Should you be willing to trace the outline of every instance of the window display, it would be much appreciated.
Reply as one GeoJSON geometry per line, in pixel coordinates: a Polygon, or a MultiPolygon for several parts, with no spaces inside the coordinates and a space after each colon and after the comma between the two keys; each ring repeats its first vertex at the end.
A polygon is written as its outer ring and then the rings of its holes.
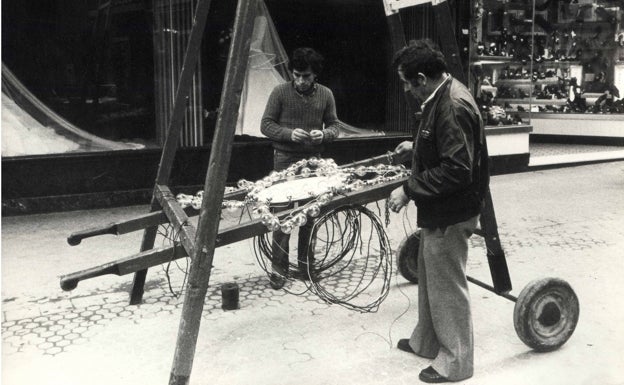
{"type": "Polygon", "coordinates": [[[620,98],[620,92],[624,92],[624,77],[622,72],[624,60],[624,31],[621,26],[624,15],[624,2],[612,0],[476,0],[474,4],[471,28],[471,82],[476,95],[488,117],[488,124],[501,124],[501,117],[505,116],[503,123],[528,123],[532,113],[624,114],[624,100],[620,98]],[[490,116],[500,118],[491,120],[490,116]]]}

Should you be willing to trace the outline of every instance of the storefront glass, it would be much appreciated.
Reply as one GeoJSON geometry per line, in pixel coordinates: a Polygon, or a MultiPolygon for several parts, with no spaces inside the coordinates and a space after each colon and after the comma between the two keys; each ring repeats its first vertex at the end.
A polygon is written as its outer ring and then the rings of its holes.
{"type": "Polygon", "coordinates": [[[471,33],[472,80],[478,97],[490,125],[529,123],[530,120],[556,114],[613,114],[616,120],[618,114],[624,113],[624,102],[620,97],[620,92],[624,91],[624,33],[620,27],[624,12],[620,6],[622,2],[581,0],[567,1],[537,0],[478,0],[474,2],[471,33]]]}

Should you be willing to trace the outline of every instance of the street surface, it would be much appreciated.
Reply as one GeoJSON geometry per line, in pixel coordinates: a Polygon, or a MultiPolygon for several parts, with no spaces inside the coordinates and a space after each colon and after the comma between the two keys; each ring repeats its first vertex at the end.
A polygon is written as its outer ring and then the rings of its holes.
{"type": "MultiPolygon", "coordinates": [[[[132,275],[118,276],[109,275],[82,282],[72,292],[63,292],[59,286],[59,276],[134,254],[139,250],[142,232],[118,236],[105,235],[84,240],[80,246],[70,247],[65,238],[72,232],[147,213],[147,206],[130,207],[2,218],[2,385],[168,384],[184,297],[172,295],[182,290],[186,260],[149,269],[143,305],[128,306],[128,292],[132,284],[132,275]]],[[[580,320],[571,339],[556,352],[535,353],[520,341],[513,324],[514,303],[471,284],[476,355],[474,377],[460,384],[497,385],[624,385],[624,210],[624,161],[492,177],[491,187],[501,240],[505,250],[516,297],[531,280],[556,276],[569,282],[580,300],[580,320]]],[[[310,292],[299,295],[273,290],[254,256],[251,239],[217,249],[204,309],[190,384],[199,385],[265,384],[269,385],[416,384],[419,371],[429,365],[428,360],[396,350],[397,339],[408,337],[417,319],[417,286],[407,282],[393,270],[389,294],[376,313],[360,313],[325,303],[310,292]],[[240,310],[221,310],[221,283],[236,282],[240,288],[240,310]]],[[[490,283],[483,240],[475,236],[471,241],[468,275],[490,283]]],[[[415,209],[411,206],[407,214],[391,214],[387,232],[394,249],[406,235],[406,229],[415,225],[415,209]]],[[[302,292],[306,287],[298,281],[290,289],[302,292]]],[[[223,222],[235,222],[237,214],[232,212],[223,222]]],[[[156,245],[166,244],[165,238],[159,237],[156,245]]],[[[377,212],[376,204],[368,207],[377,212]]]]}

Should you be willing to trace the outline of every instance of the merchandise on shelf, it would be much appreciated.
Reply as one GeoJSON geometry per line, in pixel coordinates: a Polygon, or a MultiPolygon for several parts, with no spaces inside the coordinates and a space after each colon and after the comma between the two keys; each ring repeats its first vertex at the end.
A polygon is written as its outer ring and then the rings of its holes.
{"type": "Polygon", "coordinates": [[[517,112],[554,113],[624,113],[624,100],[620,98],[620,90],[624,88],[624,30],[621,26],[624,21],[624,0],[533,0],[476,0],[471,27],[471,72],[473,89],[489,124],[514,124],[522,121],[512,114],[517,112]],[[502,117],[501,109],[506,112],[506,118],[502,117]]]}

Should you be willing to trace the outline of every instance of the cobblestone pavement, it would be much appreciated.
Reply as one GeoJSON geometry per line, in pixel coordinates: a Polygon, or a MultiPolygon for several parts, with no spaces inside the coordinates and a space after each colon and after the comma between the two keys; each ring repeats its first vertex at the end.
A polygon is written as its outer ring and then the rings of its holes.
{"type": "MultiPolygon", "coordinates": [[[[71,232],[139,215],[148,210],[144,206],[2,218],[2,384],[165,384],[169,377],[182,307],[186,260],[149,269],[144,302],[136,307],[126,304],[133,277],[109,275],[81,282],[72,292],[62,292],[59,286],[59,276],[137,253],[141,238],[140,232],[117,237],[106,235],[84,240],[80,246],[71,247],[64,241],[71,232]]],[[[576,330],[566,345],[550,353],[536,353],[521,342],[513,328],[514,303],[478,287],[471,286],[476,352],[475,375],[463,384],[573,384],[624,384],[624,355],[620,354],[624,341],[622,300],[624,293],[624,161],[493,177],[491,186],[502,243],[505,250],[516,297],[529,282],[546,277],[558,277],[569,282],[580,299],[580,319],[576,330]]],[[[299,281],[291,282],[289,292],[272,290],[253,253],[251,239],[217,249],[196,350],[191,384],[418,384],[417,374],[429,361],[394,349],[398,339],[409,336],[417,317],[417,287],[392,271],[389,294],[376,313],[361,313],[323,302],[299,281]],[[222,311],[221,284],[235,281],[240,289],[240,310],[222,311]]],[[[482,238],[472,237],[468,271],[471,276],[489,282],[489,272],[482,238]]],[[[410,208],[407,214],[391,215],[387,232],[394,249],[413,225],[414,209],[410,208]]],[[[336,281],[326,287],[331,291],[348,290],[351,283],[336,281]]],[[[236,221],[233,213],[222,222],[236,221]]],[[[157,243],[167,243],[162,236],[157,243]]]]}

